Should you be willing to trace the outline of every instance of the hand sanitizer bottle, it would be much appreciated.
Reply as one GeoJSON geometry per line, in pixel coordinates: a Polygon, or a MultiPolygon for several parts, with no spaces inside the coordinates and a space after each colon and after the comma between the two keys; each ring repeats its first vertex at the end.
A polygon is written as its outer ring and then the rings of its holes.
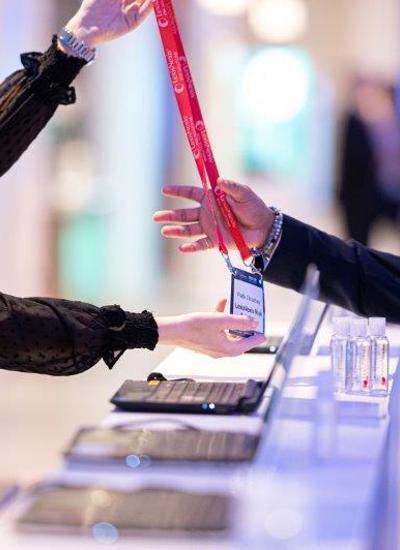
{"type": "Polygon", "coordinates": [[[373,317],[369,319],[369,326],[371,342],[371,365],[372,387],[373,392],[379,394],[387,395],[389,388],[388,380],[389,376],[389,342],[386,336],[386,319],[384,318],[373,317]]]}
{"type": "Polygon", "coordinates": [[[331,366],[334,379],[334,388],[336,392],[344,392],[346,385],[346,368],[347,346],[349,334],[350,319],[347,317],[335,317],[333,320],[333,333],[330,342],[331,366]]]}
{"type": "Polygon", "coordinates": [[[346,376],[346,391],[353,393],[370,393],[371,389],[371,341],[368,335],[368,323],[367,319],[359,318],[355,318],[350,320],[350,335],[348,347],[347,373],[346,376]]]}

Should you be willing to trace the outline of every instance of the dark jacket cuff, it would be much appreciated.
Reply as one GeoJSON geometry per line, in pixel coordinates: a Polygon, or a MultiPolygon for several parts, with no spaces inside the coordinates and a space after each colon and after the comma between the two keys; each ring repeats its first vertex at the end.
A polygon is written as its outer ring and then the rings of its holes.
{"type": "Polygon", "coordinates": [[[311,257],[309,249],[309,237],[308,226],[288,216],[284,215],[282,234],[280,242],[264,274],[264,279],[272,283],[297,290],[301,288],[303,283],[308,265],[311,261],[311,257]]]}

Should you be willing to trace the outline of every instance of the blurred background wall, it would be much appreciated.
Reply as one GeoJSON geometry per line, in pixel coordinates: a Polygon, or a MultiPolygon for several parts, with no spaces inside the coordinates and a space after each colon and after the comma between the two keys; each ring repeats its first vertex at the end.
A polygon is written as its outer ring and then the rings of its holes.
{"type": "MultiPolygon", "coordinates": [[[[152,15],[137,33],[99,49],[97,62],[83,70],[76,82],[78,101],[74,106],[60,107],[56,116],[19,162],[1,179],[0,222],[1,265],[0,290],[17,295],[48,295],[85,300],[101,305],[114,302],[136,311],[146,307],[158,314],[210,309],[227,291],[227,270],[216,252],[188,258],[177,254],[176,244],[162,240],[150,218],[155,210],[173,204],[160,196],[163,183],[199,183],[172,96],[156,26],[152,15]]],[[[343,119],[353,108],[351,92],[354,78],[361,75],[397,87],[400,59],[398,0],[188,0],[175,3],[209,131],[221,173],[250,185],[269,202],[284,209],[288,213],[341,236],[348,236],[336,198],[343,151],[343,119]]],[[[95,420],[108,409],[107,398],[127,375],[142,376],[152,368],[166,351],[138,352],[129,353],[111,374],[103,366],[73,380],[58,380],[1,372],[0,398],[0,433],[9,448],[8,467],[25,471],[27,457],[12,450],[26,445],[26,436],[40,440],[32,456],[33,472],[51,462],[66,436],[79,422],[95,420]],[[47,410],[58,410],[40,431],[47,410]],[[17,387],[24,404],[15,401],[12,389],[17,387]],[[7,420],[11,414],[15,421],[12,426],[7,420]]],[[[25,51],[45,51],[53,35],[78,8],[78,0],[0,0],[0,43],[1,79],[20,67],[18,55],[25,51]]],[[[290,291],[267,287],[267,318],[285,322],[290,318],[296,298],[290,291]]],[[[382,217],[373,228],[370,244],[386,250],[400,252],[397,220],[382,217]]]]}
{"type": "MultiPolygon", "coordinates": [[[[182,260],[171,243],[163,242],[151,220],[152,211],[164,205],[159,191],[163,182],[199,183],[175,108],[153,17],[134,35],[102,48],[95,64],[85,69],[77,80],[78,102],[74,107],[60,108],[54,120],[17,165],[2,180],[1,222],[2,248],[7,258],[0,271],[0,288],[14,294],[55,294],[98,302],[121,301],[127,307],[151,306],[163,309],[166,290],[178,310],[196,303],[196,296],[208,291],[201,282],[202,273],[212,265],[221,281],[216,290],[224,292],[224,268],[217,254],[182,260]],[[182,280],[190,280],[194,283],[183,289],[182,280]]],[[[251,184],[271,203],[279,205],[288,212],[341,235],[343,229],[334,206],[340,122],[344,110],[349,106],[349,89],[353,74],[367,74],[397,82],[399,59],[399,5],[395,0],[339,0],[333,3],[326,0],[195,0],[176,5],[221,173],[251,184]]],[[[80,4],[74,0],[59,2],[25,0],[18,2],[0,0],[2,76],[19,67],[18,55],[21,51],[46,49],[53,31],[61,26],[80,4]]],[[[398,240],[389,237],[386,246],[396,246],[398,240]]]]}

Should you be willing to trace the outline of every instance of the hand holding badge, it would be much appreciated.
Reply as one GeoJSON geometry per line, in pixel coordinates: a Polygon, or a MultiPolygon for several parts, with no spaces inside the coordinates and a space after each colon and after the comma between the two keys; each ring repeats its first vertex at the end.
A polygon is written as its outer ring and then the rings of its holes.
{"type": "Polygon", "coordinates": [[[264,292],[262,274],[255,266],[255,256],[246,243],[241,232],[236,219],[226,199],[226,195],[217,185],[219,174],[206,128],[192,76],[188,60],[186,56],[174,10],[172,0],[154,0],[154,10],[163,46],[172,85],[185,130],[196,165],[214,222],[219,250],[223,257],[231,274],[231,294],[230,313],[249,316],[257,320],[258,326],[254,332],[233,332],[236,336],[248,337],[256,333],[264,334],[265,320],[264,292]],[[218,221],[216,208],[218,208],[225,223],[233,238],[245,266],[251,269],[251,273],[233,267],[218,221]],[[211,197],[210,193],[214,195],[215,201],[211,197]]]}

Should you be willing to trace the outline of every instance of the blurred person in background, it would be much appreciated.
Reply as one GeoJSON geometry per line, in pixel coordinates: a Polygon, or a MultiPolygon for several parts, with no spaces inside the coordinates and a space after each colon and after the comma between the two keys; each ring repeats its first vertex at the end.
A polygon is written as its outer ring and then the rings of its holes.
{"type": "MultiPolygon", "coordinates": [[[[226,334],[229,329],[250,330],[258,324],[248,317],[225,315],[218,306],[216,313],[154,318],[150,312],[135,313],[127,312],[116,306],[98,307],[80,302],[45,298],[20,299],[0,293],[0,368],[11,370],[53,375],[70,375],[80,373],[92,367],[101,359],[111,368],[127,349],[142,348],[153,350],[158,343],[189,348],[215,357],[240,354],[263,341],[263,336],[255,336],[249,339],[232,339],[226,334]]],[[[117,38],[135,29],[152,9],[152,0],[133,2],[126,0],[84,0],[78,11],[44,54],[30,53],[21,56],[24,69],[13,74],[0,85],[0,175],[4,174],[17,160],[48,122],[60,104],[67,105],[75,102],[75,93],[70,84],[84,66],[94,58],[94,47],[117,38]]]]}
{"type": "Polygon", "coordinates": [[[353,100],[353,107],[346,117],[344,128],[340,170],[339,193],[339,201],[343,209],[346,231],[349,237],[367,245],[370,239],[371,231],[378,220],[388,219],[396,223],[398,221],[400,201],[400,123],[396,107],[395,90],[392,85],[376,78],[357,78],[354,83],[353,100]]]}
{"type": "MultiPolygon", "coordinates": [[[[337,305],[361,315],[386,317],[389,322],[400,323],[400,257],[368,248],[356,241],[347,242],[290,217],[270,208],[247,186],[220,178],[218,188],[226,194],[227,200],[238,221],[245,240],[249,247],[256,249],[257,255],[256,265],[267,281],[300,292],[308,266],[314,263],[320,272],[320,300],[337,305]]],[[[165,225],[161,231],[166,238],[193,239],[195,241],[182,244],[179,248],[181,252],[190,253],[212,249],[217,246],[214,219],[202,188],[193,186],[166,186],[163,191],[166,196],[192,200],[198,203],[196,207],[155,212],[154,221],[165,225]]],[[[233,250],[235,245],[230,232],[226,228],[223,218],[218,214],[226,245],[233,250]]]]}

